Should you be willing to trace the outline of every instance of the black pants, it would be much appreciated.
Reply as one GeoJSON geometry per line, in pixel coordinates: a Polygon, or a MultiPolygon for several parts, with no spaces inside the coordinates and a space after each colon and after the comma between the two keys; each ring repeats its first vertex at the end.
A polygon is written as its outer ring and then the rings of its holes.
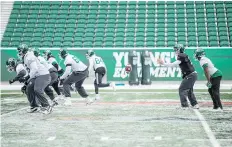
{"type": "Polygon", "coordinates": [[[179,94],[182,108],[183,107],[188,107],[188,103],[186,98],[188,97],[189,100],[191,105],[194,106],[197,104],[197,101],[195,96],[193,92],[193,87],[195,83],[195,82],[197,79],[197,73],[193,72],[195,73],[192,73],[188,75],[183,79],[179,88],[179,94]]]}
{"type": "Polygon", "coordinates": [[[82,85],[88,74],[88,70],[87,69],[84,71],[78,72],[74,72],[64,80],[63,86],[64,92],[65,97],[71,97],[70,88],[70,86],[74,83],[75,83],[75,87],[78,92],[81,96],[81,97],[85,98],[89,96],[88,95],[85,90],[83,86],[82,85]]]}
{"type": "Polygon", "coordinates": [[[211,78],[210,81],[212,85],[212,87],[208,89],[208,93],[209,92],[213,102],[214,108],[215,109],[219,108],[219,106],[222,110],[223,109],[222,106],[220,98],[220,82],[222,78],[222,76],[218,76],[220,77],[211,78]]]}
{"type": "Polygon", "coordinates": [[[31,107],[38,107],[40,104],[42,107],[46,107],[49,106],[49,103],[46,97],[45,98],[44,91],[51,99],[52,95],[52,92],[50,88],[49,89],[49,84],[51,80],[51,78],[49,74],[45,75],[42,75],[37,77],[33,79],[28,83],[26,91],[28,100],[30,104],[31,107]]]}
{"type": "Polygon", "coordinates": [[[39,107],[40,105],[40,104],[35,96],[34,91],[34,87],[35,79],[31,79],[29,83],[26,88],[26,95],[28,99],[29,103],[30,106],[34,108],[35,107],[39,107]]]}
{"type": "Polygon", "coordinates": [[[94,83],[95,89],[95,94],[98,94],[99,88],[105,87],[109,87],[111,85],[108,83],[102,83],[102,80],[106,73],[106,71],[104,67],[100,67],[96,69],[95,72],[95,79],[94,83]]]}

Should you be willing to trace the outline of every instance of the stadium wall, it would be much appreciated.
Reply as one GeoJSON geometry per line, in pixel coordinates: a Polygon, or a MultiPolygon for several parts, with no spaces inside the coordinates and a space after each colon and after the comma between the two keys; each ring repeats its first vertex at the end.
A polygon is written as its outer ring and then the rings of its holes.
{"type": "MultiPolygon", "coordinates": [[[[149,48],[145,49],[141,48],[136,48],[137,53],[139,58],[142,51],[147,50],[150,52],[151,58],[151,65],[152,63],[151,71],[152,81],[176,81],[181,79],[181,73],[179,68],[173,67],[163,67],[158,65],[156,61],[159,57],[163,58],[167,62],[171,62],[175,60],[175,55],[172,48],[149,48]]],[[[104,48],[105,49],[95,49],[95,53],[103,58],[107,67],[107,73],[108,71],[107,77],[109,81],[127,81],[128,76],[123,68],[127,65],[128,59],[128,54],[129,48],[112,48],[108,49],[104,48]]],[[[232,48],[204,48],[206,52],[206,56],[210,58],[218,69],[220,69],[223,73],[223,80],[232,80],[232,48]]],[[[15,72],[10,74],[9,73],[6,68],[5,63],[6,60],[11,57],[17,57],[16,48],[6,49],[2,48],[1,51],[1,81],[7,81],[15,76],[15,72]]],[[[193,56],[195,48],[187,48],[186,51],[195,67],[198,74],[198,80],[205,80],[204,74],[199,64],[199,62],[194,60],[193,56]]],[[[68,52],[75,55],[85,63],[88,64],[86,57],[85,59],[85,54],[88,49],[80,48],[70,48],[68,52]]],[[[60,60],[58,54],[60,49],[56,48],[51,49],[53,54],[63,67],[63,63],[61,59],[60,60]]],[[[140,57],[138,63],[138,72],[141,77],[141,68],[140,57]]],[[[41,48],[41,50],[45,50],[45,48],[41,48]]]]}

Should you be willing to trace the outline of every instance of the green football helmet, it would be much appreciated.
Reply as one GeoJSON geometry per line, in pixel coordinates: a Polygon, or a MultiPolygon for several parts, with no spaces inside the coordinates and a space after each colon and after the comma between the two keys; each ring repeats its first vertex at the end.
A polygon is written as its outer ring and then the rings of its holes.
{"type": "Polygon", "coordinates": [[[88,50],[86,53],[86,57],[87,59],[95,54],[93,50],[88,50]]]}
{"type": "Polygon", "coordinates": [[[52,55],[51,51],[49,50],[44,50],[43,52],[43,56],[45,59],[49,59],[52,55]]]}
{"type": "Polygon", "coordinates": [[[183,44],[178,44],[173,47],[173,48],[175,52],[184,53],[185,47],[184,48],[183,44]]]}
{"type": "Polygon", "coordinates": [[[62,59],[66,59],[64,58],[68,55],[68,51],[65,49],[60,49],[59,57],[62,59]]]}
{"type": "Polygon", "coordinates": [[[205,56],[205,52],[204,49],[200,48],[197,48],[194,52],[194,57],[196,60],[200,60],[201,58],[201,57],[205,56]]]}
{"type": "Polygon", "coordinates": [[[17,60],[14,58],[9,58],[6,62],[6,66],[8,71],[11,72],[15,71],[16,66],[17,64],[17,60]]]}
{"type": "Polygon", "coordinates": [[[35,53],[33,54],[37,57],[40,56],[40,50],[37,48],[31,48],[31,50],[35,53]]]}
{"type": "Polygon", "coordinates": [[[27,53],[29,49],[27,45],[25,44],[20,44],[17,49],[18,53],[18,55],[22,57],[27,53]]]}

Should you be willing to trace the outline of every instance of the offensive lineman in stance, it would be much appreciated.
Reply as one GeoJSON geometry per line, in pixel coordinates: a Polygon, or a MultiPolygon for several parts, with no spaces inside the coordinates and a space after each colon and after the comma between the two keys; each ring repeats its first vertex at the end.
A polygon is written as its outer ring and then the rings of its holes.
{"type": "Polygon", "coordinates": [[[77,91],[80,95],[81,97],[86,98],[87,102],[86,104],[88,104],[92,103],[92,100],[88,99],[88,95],[82,85],[84,81],[88,75],[88,69],[86,65],[76,57],[68,53],[65,49],[61,49],[60,52],[60,56],[63,60],[64,58],[64,64],[66,67],[64,74],[60,77],[60,85],[63,85],[64,93],[65,97],[66,97],[64,105],[70,105],[72,104],[70,98],[71,97],[70,90],[70,86],[74,83],[75,83],[75,87],[77,91]]]}
{"type": "Polygon", "coordinates": [[[6,62],[6,66],[9,72],[11,72],[15,71],[17,74],[15,78],[11,80],[9,80],[9,84],[11,84],[15,82],[15,81],[19,81],[21,77],[22,78],[25,77],[29,74],[28,73],[26,69],[21,62],[13,58],[9,58],[6,62]]]}
{"type": "Polygon", "coordinates": [[[179,93],[181,104],[181,108],[184,109],[188,108],[188,103],[186,98],[188,97],[189,100],[191,105],[194,109],[199,109],[199,106],[195,96],[193,92],[193,87],[197,78],[197,74],[194,67],[189,59],[188,55],[184,53],[185,48],[184,48],[182,44],[178,44],[174,46],[174,50],[177,56],[177,60],[175,62],[171,63],[164,63],[164,61],[160,59],[157,61],[159,64],[170,67],[178,66],[178,64],[180,68],[182,73],[182,77],[183,79],[179,88],[179,93]]]}
{"type": "Polygon", "coordinates": [[[96,93],[95,100],[96,100],[100,99],[99,92],[99,88],[107,87],[112,86],[114,91],[115,89],[115,85],[112,81],[112,83],[102,83],[103,78],[105,78],[106,72],[106,67],[104,62],[101,57],[94,55],[96,54],[92,51],[94,50],[90,50],[86,53],[86,57],[89,61],[89,66],[88,71],[89,69],[89,75],[91,75],[94,71],[95,77],[94,83],[95,89],[95,95],[96,93]]]}
{"type": "Polygon", "coordinates": [[[58,73],[59,76],[63,74],[64,72],[64,71],[60,66],[55,58],[52,54],[50,50],[45,50],[43,53],[44,58],[48,61],[48,63],[52,64],[56,69],[57,69],[58,73]]]}
{"type": "MultiPolygon", "coordinates": [[[[21,79],[23,83],[24,79],[28,77],[28,73],[26,69],[23,64],[22,64],[20,60],[17,60],[13,58],[9,58],[6,62],[6,66],[9,72],[11,72],[15,71],[17,75],[11,80],[9,80],[9,84],[11,84],[15,82],[15,81],[19,81],[21,84],[21,79]]],[[[35,96],[33,95],[28,95],[26,92],[26,87],[28,83],[26,82],[25,82],[23,87],[21,89],[22,92],[26,94],[27,97],[30,104],[30,109],[27,110],[28,113],[32,113],[36,111],[38,109],[32,109],[39,106],[38,105],[35,100],[35,96]]]]}
{"type": "MultiPolygon", "coordinates": [[[[51,77],[51,81],[49,85],[53,87],[56,92],[60,97],[60,94],[61,96],[60,91],[58,87],[58,72],[57,70],[52,64],[48,63],[46,59],[43,59],[45,58],[41,56],[40,53],[39,49],[33,49],[34,53],[35,56],[37,57],[41,64],[42,64],[47,68],[49,72],[51,77]],[[57,84],[54,84],[55,83],[57,84]]],[[[55,101],[54,97],[55,99],[55,97],[52,90],[48,87],[47,89],[50,91],[45,91],[45,92],[50,98],[53,102],[57,104],[55,101]]]]}
{"type": "MultiPolygon", "coordinates": [[[[25,44],[21,44],[17,49],[19,54],[22,58],[24,62],[25,67],[29,69],[30,70],[29,74],[29,78],[28,81],[25,77],[25,81],[27,81],[28,85],[26,91],[27,94],[30,95],[35,95],[35,100],[38,100],[42,108],[36,107],[31,108],[31,109],[36,110],[40,109],[40,113],[41,112],[45,114],[48,114],[52,112],[52,107],[50,106],[48,101],[44,94],[44,91],[48,86],[51,80],[51,78],[49,72],[45,66],[41,64],[37,58],[35,57],[33,52],[32,51],[28,51],[29,47],[25,44]]],[[[31,103],[34,101],[30,101],[31,103]]]]}
{"type": "Polygon", "coordinates": [[[205,75],[207,79],[207,83],[208,91],[212,99],[213,103],[213,110],[218,111],[222,111],[223,109],[220,98],[220,82],[222,78],[222,72],[216,68],[209,58],[208,59],[205,55],[205,51],[201,48],[197,48],[195,51],[194,56],[199,62],[201,66],[204,70],[205,75]]]}

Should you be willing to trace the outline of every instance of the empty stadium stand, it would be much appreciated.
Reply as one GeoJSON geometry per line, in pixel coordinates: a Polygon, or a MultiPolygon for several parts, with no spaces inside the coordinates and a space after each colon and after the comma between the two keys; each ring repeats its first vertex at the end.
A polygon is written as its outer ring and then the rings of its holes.
{"type": "Polygon", "coordinates": [[[23,42],[35,47],[171,47],[177,43],[182,43],[190,47],[202,46],[203,47],[232,47],[232,1],[195,1],[143,1],[92,1],[15,1],[4,36],[3,35],[1,47],[15,47],[23,42]]]}

